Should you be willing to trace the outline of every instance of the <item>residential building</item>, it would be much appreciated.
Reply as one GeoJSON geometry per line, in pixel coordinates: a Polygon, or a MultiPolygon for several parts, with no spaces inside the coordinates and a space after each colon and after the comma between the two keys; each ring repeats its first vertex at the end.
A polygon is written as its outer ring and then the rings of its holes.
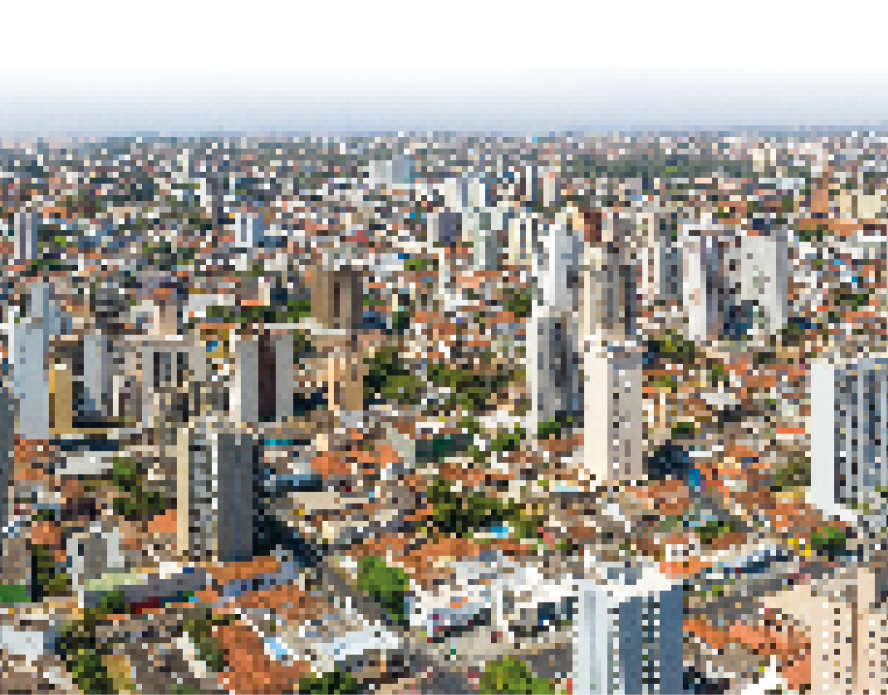
{"type": "Polygon", "coordinates": [[[578,693],[601,694],[683,693],[684,593],[682,582],[670,580],[652,568],[631,568],[622,571],[604,585],[588,579],[578,583],[575,627],[573,688],[578,693]]]}
{"type": "Polygon", "coordinates": [[[235,244],[236,247],[248,249],[257,247],[262,244],[265,238],[265,219],[261,213],[256,213],[234,212],[235,244]]]}
{"type": "Polygon", "coordinates": [[[642,356],[640,348],[629,343],[622,345],[613,343],[597,348],[588,344],[584,354],[584,466],[583,475],[598,486],[613,480],[639,478],[643,473],[642,428],[642,356]]]}
{"type": "Polygon", "coordinates": [[[291,332],[264,330],[257,337],[238,336],[234,348],[236,359],[230,403],[234,420],[240,423],[255,423],[260,421],[281,420],[293,415],[294,384],[293,377],[293,338],[291,332]]]}
{"type": "Polygon", "coordinates": [[[767,336],[785,325],[788,309],[788,250],[785,235],[765,236],[738,236],[734,231],[715,225],[705,228],[695,225],[685,225],[682,232],[684,272],[683,293],[684,304],[688,317],[688,333],[695,340],[709,340],[726,333],[733,336],[748,335],[767,336]]]}
{"type": "Polygon", "coordinates": [[[328,329],[357,330],[363,322],[363,274],[359,268],[344,266],[333,268],[316,268],[312,270],[311,305],[313,319],[321,326],[328,329]]]}
{"type": "Polygon", "coordinates": [[[38,235],[40,216],[35,212],[16,212],[13,219],[14,229],[14,256],[17,261],[30,260],[38,257],[39,253],[38,240],[38,235]]]}
{"type": "Polygon", "coordinates": [[[178,430],[177,473],[177,545],[182,555],[195,561],[216,561],[225,562],[247,560],[252,557],[253,539],[253,512],[255,501],[254,474],[258,457],[258,447],[253,435],[243,430],[232,431],[230,424],[200,421],[178,430]]]}
{"type": "Polygon", "coordinates": [[[534,273],[539,285],[528,325],[528,371],[531,393],[530,425],[535,432],[540,423],[552,418],[555,414],[579,411],[579,383],[577,322],[574,313],[577,267],[580,243],[564,226],[555,224],[550,227],[546,236],[542,237],[537,245],[533,259],[534,273]]]}
{"type": "Polygon", "coordinates": [[[531,409],[528,417],[531,431],[536,432],[540,424],[560,414],[579,411],[579,388],[576,320],[569,312],[553,313],[542,307],[534,307],[534,312],[528,323],[527,334],[528,373],[531,395],[531,409]]]}
{"type": "MultiPolygon", "coordinates": [[[[7,511],[9,483],[13,473],[12,466],[14,461],[13,446],[13,437],[15,429],[15,404],[12,396],[5,386],[0,385],[0,488],[3,492],[0,496],[0,527],[5,527],[7,522],[7,511]]],[[[5,553],[4,543],[5,539],[0,535],[0,556],[5,553]]]]}
{"type": "Polygon", "coordinates": [[[837,358],[816,360],[811,366],[811,461],[812,483],[809,494],[813,503],[825,510],[833,510],[835,505],[851,505],[862,504],[877,497],[877,489],[888,484],[888,359],[874,357],[851,360],[837,358]]]}
{"type": "Polygon", "coordinates": [[[888,611],[885,600],[888,589],[888,569],[883,565],[845,568],[836,576],[831,576],[805,584],[799,584],[774,596],[765,596],[763,601],[767,607],[780,610],[801,622],[810,631],[811,695],[821,695],[869,693],[888,694],[888,675],[884,669],[888,659],[888,611]]]}
{"type": "Polygon", "coordinates": [[[83,337],[84,395],[83,410],[85,414],[96,416],[106,415],[110,412],[112,389],[112,382],[110,341],[108,336],[100,333],[88,333],[83,337]]]}
{"type": "Polygon", "coordinates": [[[187,422],[193,414],[199,413],[199,385],[207,380],[207,366],[206,349],[201,345],[178,336],[143,340],[140,347],[141,363],[142,425],[149,428],[158,426],[175,427],[180,423],[187,422]]]}
{"type": "Polygon", "coordinates": [[[580,294],[580,317],[583,335],[592,337],[598,345],[611,340],[621,341],[632,337],[636,333],[638,312],[638,287],[639,265],[632,257],[631,250],[624,245],[617,246],[613,242],[586,246],[582,290],[580,294]]]}
{"type": "Polygon", "coordinates": [[[75,533],[68,538],[66,547],[68,569],[74,586],[81,590],[88,581],[99,577],[109,571],[123,570],[125,566],[124,558],[121,553],[119,528],[103,528],[95,521],[89,530],[75,533]]]}
{"type": "Polygon", "coordinates": [[[456,212],[452,210],[443,210],[429,214],[427,225],[428,232],[427,237],[428,242],[434,246],[439,245],[451,246],[459,242],[462,236],[462,216],[460,212],[456,212]]]}
{"type": "Polygon", "coordinates": [[[508,258],[509,264],[515,266],[532,264],[533,250],[534,246],[537,241],[539,222],[538,218],[531,213],[521,212],[508,220],[508,258]]]}
{"type": "Polygon", "coordinates": [[[46,328],[40,323],[29,323],[18,323],[13,327],[14,341],[13,367],[14,371],[14,390],[19,402],[19,415],[18,434],[27,439],[48,439],[50,435],[50,395],[48,374],[46,368],[46,361],[48,341],[46,328]]]}

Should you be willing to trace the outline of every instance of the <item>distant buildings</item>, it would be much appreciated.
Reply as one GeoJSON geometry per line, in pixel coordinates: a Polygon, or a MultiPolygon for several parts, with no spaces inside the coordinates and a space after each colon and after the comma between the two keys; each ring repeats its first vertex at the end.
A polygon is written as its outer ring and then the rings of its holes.
{"type": "Polygon", "coordinates": [[[646,572],[634,568],[624,570],[604,585],[587,580],[579,584],[574,652],[574,688],[577,693],[602,694],[683,693],[684,592],[682,582],[675,583],[655,571],[646,572]]]}
{"type": "Polygon", "coordinates": [[[832,362],[825,359],[814,362],[811,367],[811,444],[812,482],[810,493],[812,502],[829,511],[836,504],[861,504],[877,496],[877,487],[888,486],[888,393],[888,358],[869,358],[846,360],[835,358],[832,362]]]}

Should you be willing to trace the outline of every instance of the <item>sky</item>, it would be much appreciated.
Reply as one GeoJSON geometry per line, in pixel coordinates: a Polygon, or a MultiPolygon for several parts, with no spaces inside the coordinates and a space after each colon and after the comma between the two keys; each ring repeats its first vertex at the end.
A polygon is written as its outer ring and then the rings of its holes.
{"type": "Polygon", "coordinates": [[[86,0],[82,2],[7,3],[0,17],[5,29],[0,54],[0,135],[240,132],[454,130],[529,132],[653,129],[888,125],[888,53],[880,47],[888,11],[870,2],[650,2],[536,2],[488,0],[433,2],[175,2],[129,3],[86,0]]]}

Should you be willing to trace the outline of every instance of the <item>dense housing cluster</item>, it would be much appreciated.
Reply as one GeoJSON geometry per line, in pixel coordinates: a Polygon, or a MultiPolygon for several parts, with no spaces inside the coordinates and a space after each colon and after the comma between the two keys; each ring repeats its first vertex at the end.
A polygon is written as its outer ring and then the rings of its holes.
{"type": "Polygon", "coordinates": [[[888,239],[888,136],[858,132],[825,135],[707,134],[509,137],[434,134],[355,137],[46,140],[6,143],[0,149],[1,354],[0,407],[0,539],[0,661],[10,692],[408,692],[726,692],[757,684],[803,692],[888,692],[885,538],[888,489],[888,362],[885,357],[888,239]]]}

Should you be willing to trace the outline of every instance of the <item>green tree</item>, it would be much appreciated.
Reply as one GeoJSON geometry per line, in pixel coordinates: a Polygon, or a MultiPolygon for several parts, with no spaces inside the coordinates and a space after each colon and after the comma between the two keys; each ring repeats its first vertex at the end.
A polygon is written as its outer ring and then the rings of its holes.
{"type": "Polygon", "coordinates": [[[409,581],[403,570],[387,566],[379,557],[369,556],[362,559],[359,564],[358,580],[360,589],[369,594],[382,605],[385,610],[401,625],[406,621],[405,604],[406,593],[409,587],[409,581]]]}
{"type": "Polygon", "coordinates": [[[67,596],[70,592],[70,579],[66,571],[59,569],[56,563],[54,550],[50,547],[38,544],[31,544],[31,568],[32,572],[31,579],[32,584],[31,595],[34,601],[39,602],[50,596],[67,596]]]}
{"type": "Polygon", "coordinates": [[[300,693],[331,694],[355,694],[359,692],[359,686],[357,680],[349,673],[343,673],[339,669],[318,675],[307,676],[300,678],[298,688],[300,693]]]}
{"type": "Polygon", "coordinates": [[[208,608],[195,617],[185,621],[183,625],[183,632],[187,634],[190,641],[195,645],[195,649],[198,655],[213,672],[222,672],[227,664],[226,654],[219,640],[213,633],[213,627],[227,624],[228,620],[227,616],[214,616],[208,608]]]}
{"type": "Polygon", "coordinates": [[[364,391],[365,399],[372,400],[378,394],[387,399],[414,405],[419,403],[419,396],[422,383],[418,377],[408,371],[395,347],[391,346],[384,346],[378,350],[372,358],[366,361],[367,369],[367,375],[364,381],[364,391]]]}
{"type": "Polygon", "coordinates": [[[504,292],[503,310],[514,313],[518,318],[525,318],[530,315],[532,308],[532,294],[530,289],[509,289],[504,292]]]}
{"type": "Polygon", "coordinates": [[[549,679],[534,678],[524,661],[507,655],[487,664],[480,680],[479,693],[493,695],[502,693],[534,695],[539,694],[555,694],[549,679]]]}

